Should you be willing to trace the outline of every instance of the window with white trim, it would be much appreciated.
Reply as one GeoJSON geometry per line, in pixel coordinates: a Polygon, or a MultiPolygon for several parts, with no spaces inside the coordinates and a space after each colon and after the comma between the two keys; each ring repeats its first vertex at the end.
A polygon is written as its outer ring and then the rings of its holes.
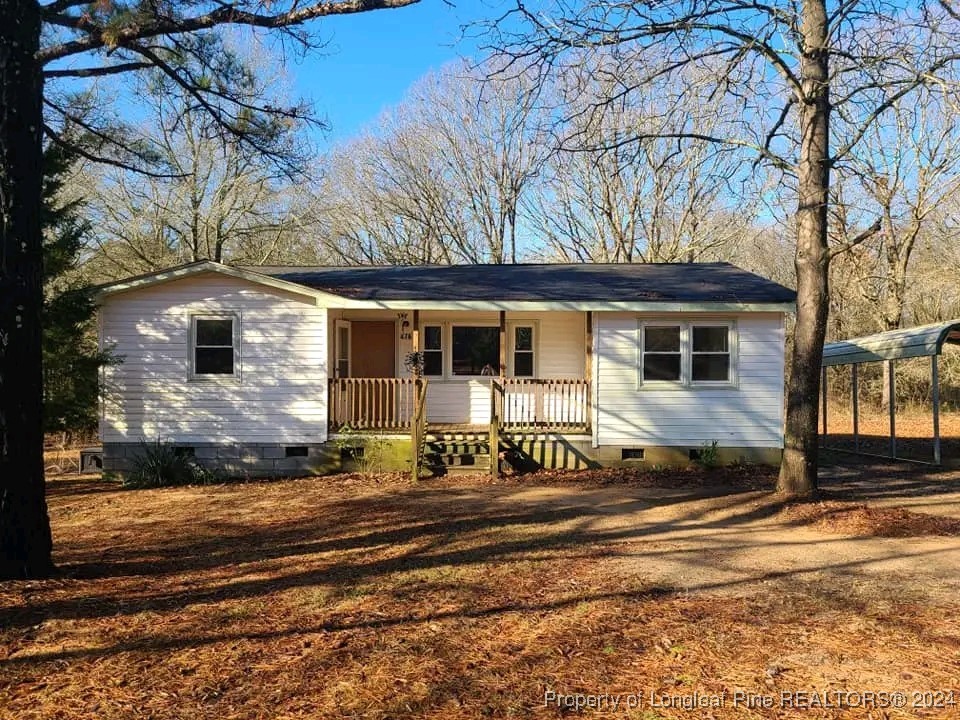
{"type": "Polygon", "coordinates": [[[200,315],[191,317],[192,363],[192,375],[196,377],[210,377],[235,376],[239,375],[239,365],[237,361],[238,329],[238,317],[230,315],[200,315]]]}
{"type": "Polygon", "coordinates": [[[514,325],[513,330],[513,356],[512,375],[516,377],[531,377],[535,375],[534,327],[530,325],[514,325]]]}
{"type": "Polygon", "coordinates": [[[728,385],[734,383],[735,373],[734,349],[735,345],[735,327],[733,321],[712,321],[666,322],[654,320],[641,322],[640,359],[640,383],[648,385],[668,384],[677,385],[728,385]]]}
{"type": "Polygon", "coordinates": [[[439,325],[426,325],[423,329],[423,374],[426,376],[442,376],[444,371],[443,366],[443,328],[439,325]]]}

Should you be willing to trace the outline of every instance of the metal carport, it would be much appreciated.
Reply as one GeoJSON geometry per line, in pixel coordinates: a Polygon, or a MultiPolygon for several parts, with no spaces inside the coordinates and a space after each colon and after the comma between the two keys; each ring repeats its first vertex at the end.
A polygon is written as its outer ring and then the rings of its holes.
{"type": "Polygon", "coordinates": [[[930,356],[931,360],[933,439],[933,464],[941,464],[940,430],[939,426],[940,398],[938,358],[945,344],[960,344],[960,318],[939,323],[889,331],[853,339],[825,344],[823,353],[822,402],[823,436],[827,435],[827,367],[850,365],[852,374],[852,397],[854,452],[860,454],[859,441],[858,365],[866,363],[887,361],[889,370],[889,396],[890,456],[885,456],[897,459],[896,442],[895,396],[896,379],[895,362],[902,359],[930,356]]]}

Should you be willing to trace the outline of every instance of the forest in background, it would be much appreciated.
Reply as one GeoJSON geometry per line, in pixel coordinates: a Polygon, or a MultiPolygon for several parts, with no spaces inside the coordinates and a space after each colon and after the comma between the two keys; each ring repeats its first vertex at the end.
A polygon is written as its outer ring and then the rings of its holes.
{"type": "MultiPolygon", "coordinates": [[[[146,174],[133,167],[90,162],[75,156],[68,169],[59,168],[54,204],[72,210],[71,232],[78,236],[71,263],[59,262],[47,295],[202,259],[242,265],[385,264],[549,262],[675,262],[728,261],[792,287],[796,195],[786,172],[758,164],[751,152],[695,140],[660,137],[623,142],[619,139],[692,127],[719,137],[745,121],[741,111],[708,92],[685,92],[681,104],[650,95],[598,111],[612,84],[630,83],[627,70],[601,54],[545,83],[496,60],[480,66],[457,61],[421,79],[401,102],[360,133],[320,153],[312,142],[319,122],[307,106],[262,130],[257,148],[230,135],[183,90],[158,73],[129,79],[143,106],[137,129],[145,153],[164,171],[146,174]]],[[[960,261],[957,220],[960,209],[960,123],[954,90],[927,87],[886,114],[835,172],[831,213],[831,302],[827,341],[960,317],[960,288],[949,270],[960,261]]],[[[291,103],[281,65],[237,50],[251,96],[278,106],[291,103]]],[[[898,402],[919,403],[930,397],[929,368],[908,363],[897,379],[898,402]]],[[[941,368],[945,401],[959,402],[960,358],[949,352],[941,368]]],[[[96,414],[81,407],[50,429],[89,432],[96,414]]],[[[881,367],[865,366],[860,383],[867,401],[883,398],[881,367]]],[[[849,380],[835,372],[830,389],[840,399],[849,393],[849,380]]],[[[93,325],[80,323],[88,356],[93,325]]],[[[92,398],[82,394],[72,402],[88,407],[92,398]]],[[[94,95],[88,96],[85,112],[95,113],[94,95]]],[[[700,80],[692,68],[688,80],[694,88],[700,80]]]]}

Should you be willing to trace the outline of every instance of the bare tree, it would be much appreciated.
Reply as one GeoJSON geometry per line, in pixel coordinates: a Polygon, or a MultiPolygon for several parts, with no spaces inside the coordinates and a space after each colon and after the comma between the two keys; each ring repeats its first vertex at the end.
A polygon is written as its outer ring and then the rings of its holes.
{"type": "MultiPolygon", "coordinates": [[[[836,257],[833,309],[837,323],[849,319],[852,310],[858,310],[862,322],[852,332],[890,331],[902,327],[908,310],[910,271],[915,252],[921,244],[957,235],[949,226],[948,210],[960,188],[960,123],[957,119],[957,94],[952,87],[937,86],[921,88],[908,100],[898,102],[865,133],[861,143],[836,170],[834,229],[840,247],[853,244],[852,251],[836,257]],[[877,218],[877,232],[869,242],[857,243],[849,237],[871,215],[877,218]],[[840,307],[845,298],[848,307],[840,307]]],[[[884,363],[881,402],[885,408],[889,398],[889,368],[884,363]]]]}
{"type": "Polygon", "coordinates": [[[599,58],[599,71],[593,64],[578,69],[561,94],[568,96],[566,107],[573,109],[568,124],[554,129],[561,143],[573,137],[578,145],[574,152],[551,152],[542,176],[524,202],[526,221],[549,247],[549,256],[578,262],[683,262],[722,257],[733,242],[741,239],[752,221],[751,205],[756,205],[750,167],[741,153],[703,141],[680,138],[651,137],[635,143],[619,143],[621,138],[670,125],[678,132],[698,113],[716,135],[725,121],[723,104],[700,98],[688,98],[686,103],[665,108],[657,97],[643,96],[622,102],[618,112],[592,113],[588,110],[613,92],[613,82],[621,83],[630,68],[603,71],[604,59],[599,58]]]}
{"type": "Polygon", "coordinates": [[[190,95],[196,105],[208,112],[223,129],[269,157],[270,149],[262,144],[262,131],[274,123],[302,116],[300,107],[264,107],[249,95],[232,57],[215,42],[217,28],[232,26],[263,29],[309,50],[314,44],[304,25],[321,18],[410,5],[417,0],[327,0],[264,2],[257,0],[177,2],[90,3],[85,0],[0,0],[0,578],[45,576],[52,570],[50,529],[46,508],[43,470],[41,325],[42,287],[42,241],[40,225],[43,135],[63,145],[70,139],[60,128],[82,129],[88,141],[73,148],[84,157],[155,172],[135,135],[102,126],[76,110],[76,83],[152,69],[163,74],[190,95]]]}
{"type": "Polygon", "coordinates": [[[960,98],[936,87],[919,90],[909,101],[898,101],[885,116],[872,126],[848,161],[837,167],[837,183],[843,190],[843,222],[838,224],[837,232],[849,234],[850,214],[872,214],[879,217],[879,230],[872,242],[861,245],[846,269],[854,275],[864,299],[873,308],[877,330],[892,330],[902,327],[908,299],[908,273],[913,254],[919,243],[935,234],[946,234],[944,210],[952,204],[960,186],[960,125],[954,100],[960,98]]]}
{"type": "Polygon", "coordinates": [[[519,208],[522,195],[536,177],[547,145],[538,137],[539,125],[535,103],[523,77],[481,82],[487,71],[476,70],[463,63],[455,63],[419,80],[402,103],[384,114],[374,130],[334,151],[328,160],[327,187],[319,192],[318,208],[323,208],[331,225],[332,245],[344,261],[476,263],[516,261],[518,252],[519,208]]]}
{"type": "Polygon", "coordinates": [[[649,137],[683,137],[745,149],[759,160],[795,178],[797,312],[787,387],[785,446],[778,488],[788,494],[808,494],[816,489],[817,455],[817,396],[829,304],[828,277],[831,252],[828,244],[831,168],[848,157],[879,117],[920,88],[941,82],[941,76],[957,62],[956,40],[960,24],[948,0],[905,6],[883,2],[808,0],[802,2],[746,3],[736,0],[672,0],[612,3],[601,0],[554,0],[535,10],[521,0],[514,11],[491,26],[492,44],[523,71],[550,74],[583,62],[583,57],[600,51],[612,54],[621,64],[642,68],[639,80],[620,84],[593,111],[615,111],[623,97],[636,93],[659,93],[669,102],[704,89],[684,75],[691,65],[713,74],[708,90],[741,105],[741,123],[717,136],[694,125],[678,132],[669,127],[629,134],[617,142],[641,141],[649,137]]]}
{"type": "MultiPolygon", "coordinates": [[[[292,250],[300,252],[297,229],[303,229],[303,208],[297,204],[298,189],[308,179],[309,143],[300,131],[303,124],[292,121],[278,125],[260,141],[283,160],[283,168],[264,163],[259,152],[251,150],[231,134],[225,134],[206,112],[193,106],[190,97],[163,77],[150,77],[138,86],[150,127],[142,133],[161,162],[172,171],[170,176],[157,177],[114,166],[92,165],[96,190],[89,204],[98,243],[93,261],[101,274],[109,277],[138,274],[174,264],[205,259],[251,265],[291,262],[292,250]]],[[[278,105],[276,88],[283,79],[260,70],[262,62],[249,70],[248,82],[262,101],[278,105]]],[[[240,54],[238,62],[249,59],[240,54]]]]}

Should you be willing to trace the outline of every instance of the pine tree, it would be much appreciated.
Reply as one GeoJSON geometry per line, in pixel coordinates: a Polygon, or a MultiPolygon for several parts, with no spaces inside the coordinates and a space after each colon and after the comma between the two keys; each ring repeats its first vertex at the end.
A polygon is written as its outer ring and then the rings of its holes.
{"type": "Polygon", "coordinates": [[[45,432],[62,432],[74,437],[86,435],[94,430],[97,422],[98,378],[100,367],[109,361],[109,355],[98,350],[94,321],[95,307],[89,283],[77,272],[91,225],[82,216],[83,201],[79,199],[64,200],[63,189],[78,160],[77,156],[58,145],[52,144],[44,152],[44,176],[41,221],[44,236],[43,255],[44,300],[42,309],[43,325],[43,416],[45,432]]]}

